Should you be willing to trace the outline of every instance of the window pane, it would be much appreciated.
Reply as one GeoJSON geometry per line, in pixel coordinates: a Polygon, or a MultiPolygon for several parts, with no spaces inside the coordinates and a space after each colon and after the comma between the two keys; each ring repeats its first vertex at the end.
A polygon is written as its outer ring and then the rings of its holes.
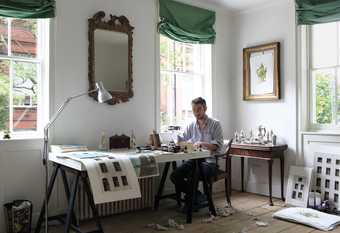
{"type": "Polygon", "coordinates": [[[174,61],[176,65],[175,70],[179,72],[190,73],[200,73],[200,61],[201,57],[200,50],[200,45],[183,43],[176,43],[175,56],[174,61]]]}
{"type": "Polygon", "coordinates": [[[5,55],[9,54],[8,53],[8,23],[7,19],[0,17],[0,54],[5,55]]]}
{"type": "Polygon", "coordinates": [[[9,128],[9,92],[10,88],[9,69],[9,61],[5,60],[0,60],[0,131],[8,130],[9,128]]]}
{"type": "Polygon", "coordinates": [[[164,36],[160,36],[160,69],[161,73],[160,78],[160,121],[161,131],[165,131],[169,125],[178,125],[183,128],[193,120],[194,120],[191,107],[191,100],[199,96],[204,96],[204,88],[210,87],[210,84],[203,88],[204,82],[210,82],[210,75],[211,55],[210,57],[211,50],[203,49],[207,46],[196,44],[182,43],[174,41],[164,36]]]}
{"type": "Polygon", "coordinates": [[[333,66],[337,65],[337,37],[338,39],[337,30],[337,23],[329,23],[325,24],[318,24],[312,26],[312,42],[313,58],[312,60],[314,68],[327,67],[333,66]]]}
{"type": "Polygon", "coordinates": [[[337,124],[339,124],[340,122],[340,68],[338,68],[337,71],[337,88],[336,92],[337,94],[336,101],[336,105],[337,109],[336,110],[336,114],[337,124]]]}
{"type": "Polygon", "coordinates": [[[171,121],[173,109],[173,86],[172,79],[170,73],[166,72],[162,72],[161,74],[160,81],[160,119],[161,131],[165,131],[167,126],[172,124],[171,121]]]}
{"type": "Polygon", "coordinates": [[[205,97],[202,94],[203,87],[202,86],[202,77],[198,76],[182,74],[178,74],[176,77],[176,124],[183,127],[187,125],[195,119],[192,113],[191,101],[195,98],[200,96],[205,97]]]}
{"type": "Polygon", "coordinates": [[[36,57],[37,55],[37,20],[31,19],[28,20],[24,19],[14,19],[16,20],[12,20],[11,27],[11,46],[12,54],[17,56],[30,57],[36,57]]]}
{"type": "Polygon", "coordinates": [[[173,53],[174,45],[173,41],[172,41],[166,37],[161,35],[160,38],[160,70],[167,70],[169,71],[174,69],[173,60],[174,58],[173,53]]]}
{"type": "Polygon", "coordinates": [[[13,62],[13,131],[36,130],[37,124],[37,64],[33,63],[25,62],[13,62]]]}
{"type": "Polygon", "coordinates": [[[329,124],[333,122],[333,111],[335,104],[333,100],[335,99],[334,93],[335,83],[335,74],[333,70],[319,70],[314,72],[313,72],[314,102],[315,106],[314,107],[315,110],[314,115],[314,121],[319,124],[329,124]]]}

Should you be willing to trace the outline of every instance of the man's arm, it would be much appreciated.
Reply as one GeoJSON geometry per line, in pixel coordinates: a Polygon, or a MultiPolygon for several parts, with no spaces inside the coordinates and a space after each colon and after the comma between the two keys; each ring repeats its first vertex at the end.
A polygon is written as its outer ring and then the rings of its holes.
{"type": "Polygon", "coordinates": [[[214,124],[216,124],[215,129],[212,133],[212,139],[211,144],[215,145],[216,146],[214,151],[221,152],[224,146],[223,133],[223,131],[221,125],[219,121],[218,121],[214,124]]]}
{"type": "Polygon", "coordinates": [[[211,131],[211,136],[212,140],[209,142],[200,142],[196,143],[196,146],[199,147],[201,146],[203,148],[213,152],[218,151],[220,151],[223,147],[223,133],[221,125],[219,121],[216,121],[213,126],[212,130],[211,131]]]}

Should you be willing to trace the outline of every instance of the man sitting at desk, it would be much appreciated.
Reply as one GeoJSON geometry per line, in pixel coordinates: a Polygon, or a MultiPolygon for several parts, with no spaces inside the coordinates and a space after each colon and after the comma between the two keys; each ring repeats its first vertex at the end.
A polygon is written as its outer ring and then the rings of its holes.
{"type": "MultiPolygon", "coordinates": [[[[206,102],[202,97],[198,97],[192,101],[192,110],[196,120],[187,126],[184,132],[183,136],[179,136],[178,142],[184,141],[193,143],[196,148],[201,148],[206,149],[210,151],[212,155],[217,154],[223,152],[223,135],[222,128],[220,122],[209,117],[206,114],[207,107],[206,102]]],[[[177,192],[181,192],[188,193],[189,189],[188,180],[192,173],[192,169],[193,165],[191,160],[185,162],[174,171],[171,175],[171,180],[174,184],[177,192]]],[[[203,168],[203,175],[209,179],[216,175],[217,169],[216,161],[214,157],[208,159],[202,164],[203,168]]],[[[202,198],[198,191],[196,195],[196,200],[199,202],[202,198]]]]}

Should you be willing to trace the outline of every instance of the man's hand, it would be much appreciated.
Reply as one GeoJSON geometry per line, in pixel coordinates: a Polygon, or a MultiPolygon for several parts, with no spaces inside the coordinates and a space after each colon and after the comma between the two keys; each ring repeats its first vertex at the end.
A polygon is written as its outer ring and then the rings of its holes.
{"type": "Polygon", "coordinates": [[[217,150],[217,146],[215,144],[211,144],[206,142],[196,142],[194,145],[194,147],[200,149],[198,148],[206,149],[212,151],[213,151],[217,150]]]}

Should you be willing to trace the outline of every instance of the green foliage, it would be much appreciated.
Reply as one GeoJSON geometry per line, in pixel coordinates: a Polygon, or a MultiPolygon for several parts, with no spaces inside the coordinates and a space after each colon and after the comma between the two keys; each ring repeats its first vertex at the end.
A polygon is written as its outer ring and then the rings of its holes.
{"type": "Polygon", "coordinates": [[[8,77],[2,74],[0,74],[0,131],[2,131],[6,129],[7,127],[7,123],[9,119],[9,81],[8,77]]]}
{"type": "Polygon", "coordinates": [[[261,63],[261,64],[257,70],[256,71],[257,75],[261,82],[262,80],[262,82],[266,81],[267,68],[265,67],[263,63],[261,63]]]}
{"type": "Polygon", "coordinates": [[[329,75],[322,74],[317,72],[316,77],[316,122],[319,124],[330,124],[332,121],[332,77],[329,75]]]}
{"type": "MultiPolygon", "coordinates": [[[[13,81],[13,86],[14,90],[13,97],[13,105],[23,105],[24,101],[26,95],[32,96],[33,104],[37,104],[37,100],[36,91],[37,86],[36,75],[37,77],[36,69],[36,65],[30,63],[16,62],[12,64],[14,64],[14,69],[15,77],[13,81]]],[[[9,101],[10,81],[8,76],[9,70],[9,62],[2,61],[0,64],[0,131],[6,130],[8,126],[9,116],[9,101]]]]}

